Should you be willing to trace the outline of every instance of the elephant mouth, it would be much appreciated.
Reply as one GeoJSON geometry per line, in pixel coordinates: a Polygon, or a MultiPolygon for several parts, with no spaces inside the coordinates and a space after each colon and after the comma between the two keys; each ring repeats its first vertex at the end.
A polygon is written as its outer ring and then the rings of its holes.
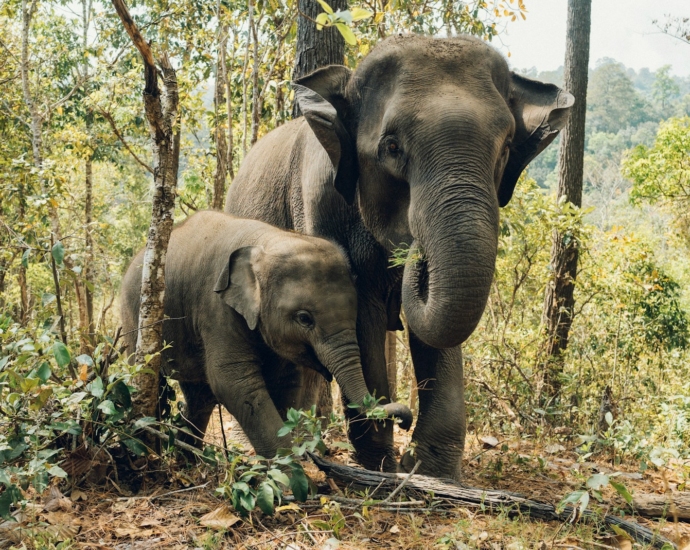
{"type": "Polygon", "coordinates": [[[300,363],[306,367],[320,374],[330,383],[333,379],[333,374],[327,369],[323,365],[318,358],[314,350],[309,346],[307,351],[301,359],[300,363]]]}

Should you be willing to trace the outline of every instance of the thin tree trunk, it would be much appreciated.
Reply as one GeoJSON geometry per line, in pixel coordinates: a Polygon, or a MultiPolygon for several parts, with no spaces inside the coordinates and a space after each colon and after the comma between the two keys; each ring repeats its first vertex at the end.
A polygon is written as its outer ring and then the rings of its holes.
{"type": "MultiPolygon", "coordinates": [[[[227,159],[226,164],[230,180],[234,179],[234,152],[233,121],[232,92],[231,86],[230,77],[231,72],[227,65],[227,39],[226,37],[225,46],[222,52],[223,56],[222,68],[223,72],[223,77],[226,87],[226,92],[225,96],[226,100],[227,122],[227,159]]],[[[230,58],[231,64],[235,57],[235,33],[233,29],[233,46],[230,58]]]]}
{"type": "Polygon", "coordinates": [[[250,30],[253,37],[253,57],[252,80],[252,116],[251,133],[250,146],[254,145],[258,138],[258,132],[261,114],[260,96],[259,87],[259,73],[260,67],[258,38],[256,21],[252,19],[250,30]]]}
{"type": "Polygon", "coordinates": [[[248,0],[248,20],[249,30],[245,47],[245,56],[243,66],[242,79],[243,95],[242,99],[243,123],[243,140],[242,145],[243,153],[243,157],[246,156],[247,150],[248,111],[247,98],[247,72],[250,48],[252,43],[252,36],[251,29],[253,28],[254,12],[254,4],[253,0],[248,0]]]}
{"type": "Polygon", "coordinates": [[[137,364],[145,364],[152,374],[139,374],[133,381],[137,391],[133,400],[134,413],[141,416],[157,416],[158,392],[161,359],[160,354],[162,346],[162,324],[164,319],[165,267],[167,249],[173,223],[179,149],[179,140],[175,134],[179,99],[176,74],[166,54],[160,58],[159,63],[164,92],[162,96],[158,84],[158,73],[150,46],[142,37],[123,0],[111,0],[130,37],[142,56],[145,69],[144,107],[152,139],[154,178],[154,189],[151,220],[142,268],[141,300],[135,360],[137,364]]]}
{"type": "Polygon", "coordinates": [[[397,336],[395,332],[389,332],[386,333],[385,355],[387,366],[387,370],[389,390],[388,398],[393,402],[397,401],[397,352],[396,348],[397,336]]]}
{"type": "MultiPolygon", "coordinates": [[[[218,51],[218,58],[216,66],[214,102],[214,119],[215,123],[214,138],[216,149],[216,167],[214,177],[214,187],[211,208],[217,210],[222,210],[225,196],[226,180],[228,169],[228,146],[224,129],[221,119],[221,113],[224,105],[227,109],[227,103],[225,99],[226,81],[226,71],[225,66],[226,58],[227,24],[219,24],[218,51]]],[[[221,0],[217,4],[217,18],[221,21],[221,0]]]]}
{"type": "MultiPolygon", "coordinates": [[[[84,180],[85,190],[84,221],[85,243],[85,254],[83,276],[83,281],[75,280],[75,286],[82,286],[82,289],[76,288],[77,294],[83,294],[83,302],[79,299],[80,319],[81,353],[89,353],[93,347],[94,339],[93,301],[94,273],[93,267],[94,257],[94,250],[93,237],[91,232],[93,220],[93,151],[89,151],[85,160],[85,176],[84,180]]],[[[89,69],[89,60],[86,54],[88,46],[88,32],[92,4],[90,0],[82,0],[83,18],[83,68],[84,78],[88,81],[89,69]]],[[[85,118],[87,136],[91,139],[93,116],[89,110],[85,118]]]]}
{"type": "MultiPolygon", "coordinates": [[[[591,17],[591,0],[569,0],[568,9],[564,88],[574,95],[575,101],[568,124],[562,132],[559,155],[559,171],[558,200],[565,196],[569,202],[578,207],[582,204],[582,192],[586,105],[591,17]]],[[[547,332],[546,361],[544,367],[544,378],[543,397],[547,400],[558,397],[561,387],[560,377],[563,367],[563,353],[566,348],[574,313],[574,284],[576,279],[579,253],[578,238],[554,232],[551,253],[552,282],[546,288],[543,316],[543,322],[547,332]]]]}
{"type": "MultiPolygon", "coordinates": [[[[316,25],[313,21],[323,10],[316,0],[298,0],[298,9],[304,16],[300,15],[298,19],[297,42],[293,75],[293,80],[306,75],[321,67],[334,64],[343,64],[345,55],[345,43],[343,37],[335,27],[324,28],[320,31],[316,29],[316,25]]],[[[348,10],[348,0],[330,0],[329,5],[335,10],[348,10]]],[[[301,115],[296,103],[293,106],[293,118],[301,115]]]]}

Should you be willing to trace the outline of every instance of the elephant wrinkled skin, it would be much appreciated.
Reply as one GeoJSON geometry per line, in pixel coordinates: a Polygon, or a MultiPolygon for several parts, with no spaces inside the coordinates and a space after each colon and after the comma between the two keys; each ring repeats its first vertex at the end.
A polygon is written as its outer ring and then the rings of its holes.
{"type": "MultiPolygon", "coordinates": [[[[433,476],[459,478],[465,432],[461,345],[476,328],[486,305],[496,260],[499,208],[509,202],[518,178],[528,163],[554,139],[566,121],[574,97],[555,86],[527,79],[511,72],[504,58],[488,44],[471,37],[440,39],[417,36],[395,36],[378,44],[353,73],[344,66],[328,66],[296,81],[294,94],[304,116],[274,130],[252,147],[230,189],[225,211],[333,240],[346,249],[356,281],[358,297],[358,333],[365,379],[370,390],[385,396],[388,386],[384,353],[385,331],[401,328],[399,317],[401,304],[409,326],[411,352],[419,388],[419,415],[413,438],[415,454],[401,459],[404,470],[421,460],[419,472],[433,476]],[[405,268],[389,268],[388,261],[392,251],[410,248],[405,268]]],[[[391,428],[372,430],[361,422],[349,428],[357,459],[368,468],[396,468],[391,428]]]]}
{"type": "MultiPolygon", "coordinates": [[[[290,436],[278,437],[287,408],[317,401],[319,387],[314,378],[335,378],[348,402],[362,404],[369,394],[363,377],[356,331],[356,294],[345,258],[339,248],[325,240],[284,231],[258,221],[240,219],[218,212],[196,213],[172,231],[166,261],[164,311],[168,318],[163,327],[163,338],[171,346],[162,352],[162,363],[165,374],[179,380],[187,405],[186,413],[193,432],[198,438],[203,438],[213,407],[219,402],[236,418],[259,455],[273,457],[278,447],[290,447],[290,436]]],[[[128,353],[135,351],[140,300],[142,251],[133,260],[123,280],[121,312],[128,353]]],[[[409,428],[411,413],[407,407],[396,403],[382,406],[389,416],[400,417],[409,428]]]]}

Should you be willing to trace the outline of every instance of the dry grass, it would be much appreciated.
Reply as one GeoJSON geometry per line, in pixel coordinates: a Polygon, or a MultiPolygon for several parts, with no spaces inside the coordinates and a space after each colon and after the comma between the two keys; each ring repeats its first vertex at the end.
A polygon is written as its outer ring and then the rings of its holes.
{"type": "MultiPolygon", "coordinates": [[[[324,496],[305,504],[284,506],[271,518],[257,511],[248,518],[240,520],[213,491],[218,481],[213,472],[201,469],[181,472],[171,469],[159,474],[159,482],[145,486],[136,496],[123,495],[124,490],[113,482],[85,488],[61,488],[70,498],[61,498],[58,492],[36,496],[33,504],[17,516],[21,524],[0,525],[0,548],[71,548],[133,550],[137,549],[228,548],[266,550],[395,548],[400,549],[450,548],[454,549],[589,548],[631,548],[630,542],[602,531],[595,525],[550,523],[462,508],[444,510],[395,513],[364,507],[346,508],[324,496]],[[215,511],[216,521],[212,528],[204,516],[215,511]]],[[[537,500],[556,502],[566,494],[579,487],[591,472],[611,472],[611,466],[597,461],[578,465],[578,454],[556,446],[541,447],[523,440],[503,442],[494,448],[483,448],[477,437],[471,437],[468,443],[465,476],[468,485],[513,491],[537,500]]],[[[674,491],[682,481],[681,470],[688,465],[677,464],[663,473],[648,471],[642,476],[627,465],[618,466],[619,478],[632,491],[643,493],[674,491]]],[[[690,524],[636,518],[639,522],[673,540],[682,548],[690,548],[690,524]]],[[[602,510],[609,513],[624,509],[624,502],[613,492],[607,489],[602,510]]],[[[324,492],[330,491],[323,474],[308,464],[307,471],[324,492]]],[[[239,427],[227,416],[224,422],[227,438],[238,441],[239,427]]],[[[222,442],[217,416],[209,432],[209,438],[218,443],[222,442]]],[[[405,446],[407,434],[397,433],[396,442],[405,446]]],[[[342,452],[330,458],[345,462],[348,457],[342,452]]],[[[350,498],[359,496],[341,488],[350,498]]]]}

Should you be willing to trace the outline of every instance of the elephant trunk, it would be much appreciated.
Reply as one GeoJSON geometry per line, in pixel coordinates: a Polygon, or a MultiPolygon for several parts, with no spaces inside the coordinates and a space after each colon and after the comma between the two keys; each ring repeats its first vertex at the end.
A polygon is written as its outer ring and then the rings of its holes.
{"type": "MultiPolygon", "coordinates": [[[[362,406],[366,399],[371,396],[364,379],[359,347],[357,343],[354,330],[338,333],[339,343],[334,344],[331,340],[315,348],[316,353],[320,361],[333,376],[341,389],[347,403],[354,403],[360,405],[359,412],[365,415],[369,410],[362,406]]],[[[397,403],[389,403],[380,406],[385,412],[387,417],[400,419],[400,426],[404,429],[409,429],[412,423],[412,413],[407,406],[397,403]]]]}
{"type": "Polygon", "coordinates": [[[470,180],[465,175],[455,181],[435,181],[428,185],[411,187],[410,228],[415,240],[409,252],[403,278],[402,302],[409,326],[416,336],[429,346],[439,349],[454,347],[465,341],[477,326],[486,305],[494,272],[497,249],[498,223],[498,204],[493,184],[482,183],[483,176],[470,180]],[[434,193],[422,192],[433,187],[434,193]]]}

